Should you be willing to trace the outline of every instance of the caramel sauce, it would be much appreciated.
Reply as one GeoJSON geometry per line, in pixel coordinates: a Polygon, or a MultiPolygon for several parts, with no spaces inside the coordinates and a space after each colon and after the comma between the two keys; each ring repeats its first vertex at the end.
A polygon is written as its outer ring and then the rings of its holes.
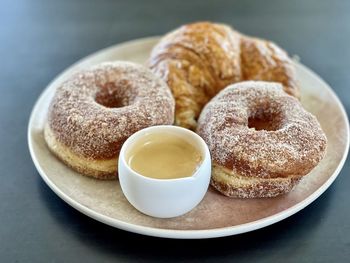
{"type": "Polygon", "coordinates": [[[189,177],[193,175],[201,163],[202,157],[198,149],[190,143],[175,134],[165,133],[161,133],[157,134],[148,134],[138,141],[130,149],[126,156],[128,165],[135,171],[143,176],[160,179],[171,179],[189,177]]]}

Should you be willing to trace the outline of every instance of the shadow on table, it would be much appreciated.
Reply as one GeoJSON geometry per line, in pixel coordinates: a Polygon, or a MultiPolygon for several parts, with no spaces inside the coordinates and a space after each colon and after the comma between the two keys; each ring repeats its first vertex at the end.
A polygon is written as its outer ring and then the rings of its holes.
{"type": "Polygon", "coordinates": [[[333,201],[333,186],[329,189],[315,202],[300,212],[276,224],[256,231],[234,236],[213,239],[191,240],[183,240],[167,239],[144,236],[127,232],[105,225],[86,216],[72,208],[53,193],[45,184],[41,179],[38,179],[40,193],[49,213],[63,231],[77,239],[86,247],[100,252],[113,258],[114,255],[130,260],[140,261],[145,260],[158,260],[162,261],[181,260],[190,259],[204,261],[212,261],[213,259],[224,258],[234,260],[236,256],[241,259],[247,257],[256,257],[257,261],[264,255],[288,250],[288,254],[298,253],[298,249],[306,249],[307,246],[308,236],[312,236],[312,232],[316,230],[324,215],[333,201]]]}

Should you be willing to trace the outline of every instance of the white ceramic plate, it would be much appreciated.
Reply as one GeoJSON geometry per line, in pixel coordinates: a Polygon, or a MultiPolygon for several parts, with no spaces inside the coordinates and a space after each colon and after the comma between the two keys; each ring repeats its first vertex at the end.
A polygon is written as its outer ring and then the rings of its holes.
{"type": "Polygon", "coordinates": [[[318,76],[301,64],[296,63],[297,73],[302,88],[302,102],[305,108],[316,115],[328,138],[327,154],[318,166],[289,194],[277,198],[244,200],[226,198],[210,188],[203,200],[195,209],[183,216],[171,219],[162,219],[154,218],[141,214],[130,205],[122,194],[118,181],[100,181],[83,176],[68,168],[51,154],[46,146],[42,133],[49,104],[57,86],[73,72],[82,68],[105,61],[122,60],[144,63],[158,38],[147,38],[116,45],[93,54],[87,57],[70,67],[51,82],[41,95],[35,105],[30,118],[28,130],[28,140],[30,152],[34,163],[42,178],[55,193],[73,207],[85,214],[99,221],[124,230],[147,235],[171,238],[208,238],[233,235],[258,229],[282,220],[292,215],[307,206],[321,195],[334,181],[343,165],[347,155],[349,143],[349,129],[347,116],[341,103],[330,87],[318,76]]]}

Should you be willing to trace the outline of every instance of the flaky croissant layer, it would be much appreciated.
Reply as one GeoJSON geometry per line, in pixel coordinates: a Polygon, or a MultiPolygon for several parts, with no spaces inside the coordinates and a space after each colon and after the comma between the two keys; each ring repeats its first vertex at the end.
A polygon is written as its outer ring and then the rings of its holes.
{"type": "Polygon", "coordinates": [[[205,104],[221,90],[230,84],[246,80],[260,80],[278,82],[282,83],[285,91],[292,96],[299,98],[299,88],[297,84],[294,64],[286,52],[272,42],[243,35],[226,25],[207,22],[199,22],[185,25],[165,35],[153,49],[148,63],[152,71],[166,81],[171,89],[176,102],[175,124],[193,130],[197,127],[197,120],[200,113],[205,104]]]}

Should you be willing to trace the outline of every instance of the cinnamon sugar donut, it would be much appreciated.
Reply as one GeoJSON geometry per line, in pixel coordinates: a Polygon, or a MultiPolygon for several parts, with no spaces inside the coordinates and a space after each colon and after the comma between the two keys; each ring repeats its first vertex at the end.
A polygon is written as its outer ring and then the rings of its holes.
{"type": "Polygon", "coordinates": [[[117,163],[119,152],[124,141],[135,132],[148,126],[166,124],[172,124],[174,117],[174,100],[168,87],[163,81],[153,75],[148,69],[136,64],[125,62],[114,62],[101,64],[73,75],[58,88],[49,108],[48,117],[44,132],[45,139],[50,150],[68,165],[83,174],[101,179],[116,178],[117,163]]]}
{"type": "Polygon", "coordinates": [[[244,35],[227,25],[207,22],[199,22],[185,25],[165,35],[153,49],[149,61],[149,66],[153,72],[166,81],[171,89],[176,101],[175,123],[180,126],[194,130],[197,124],[197,120],[204,105],[221,90],[230,84],[246,80],[258,80],[278,82],[282,83],[285,91],[299,99],[299,87],[297,82],[294,64],[286,52],[272,42],[244,35]]]}
{"type": "Polygon", "coordinates": [[[211,154],[213,163],[211,184],[218,190],[226,196],[243,198],[272,197],[291,191],[301,178],[313,169],[325,155],[327,139],[316,118],[310,113],[303,109],[299,101],[282,90],[282,85],[277,83],[258,81],[248,81],[231,85],[223,90],[206,105],[199,118],[197,132],[208,144],[211,154]]]}

